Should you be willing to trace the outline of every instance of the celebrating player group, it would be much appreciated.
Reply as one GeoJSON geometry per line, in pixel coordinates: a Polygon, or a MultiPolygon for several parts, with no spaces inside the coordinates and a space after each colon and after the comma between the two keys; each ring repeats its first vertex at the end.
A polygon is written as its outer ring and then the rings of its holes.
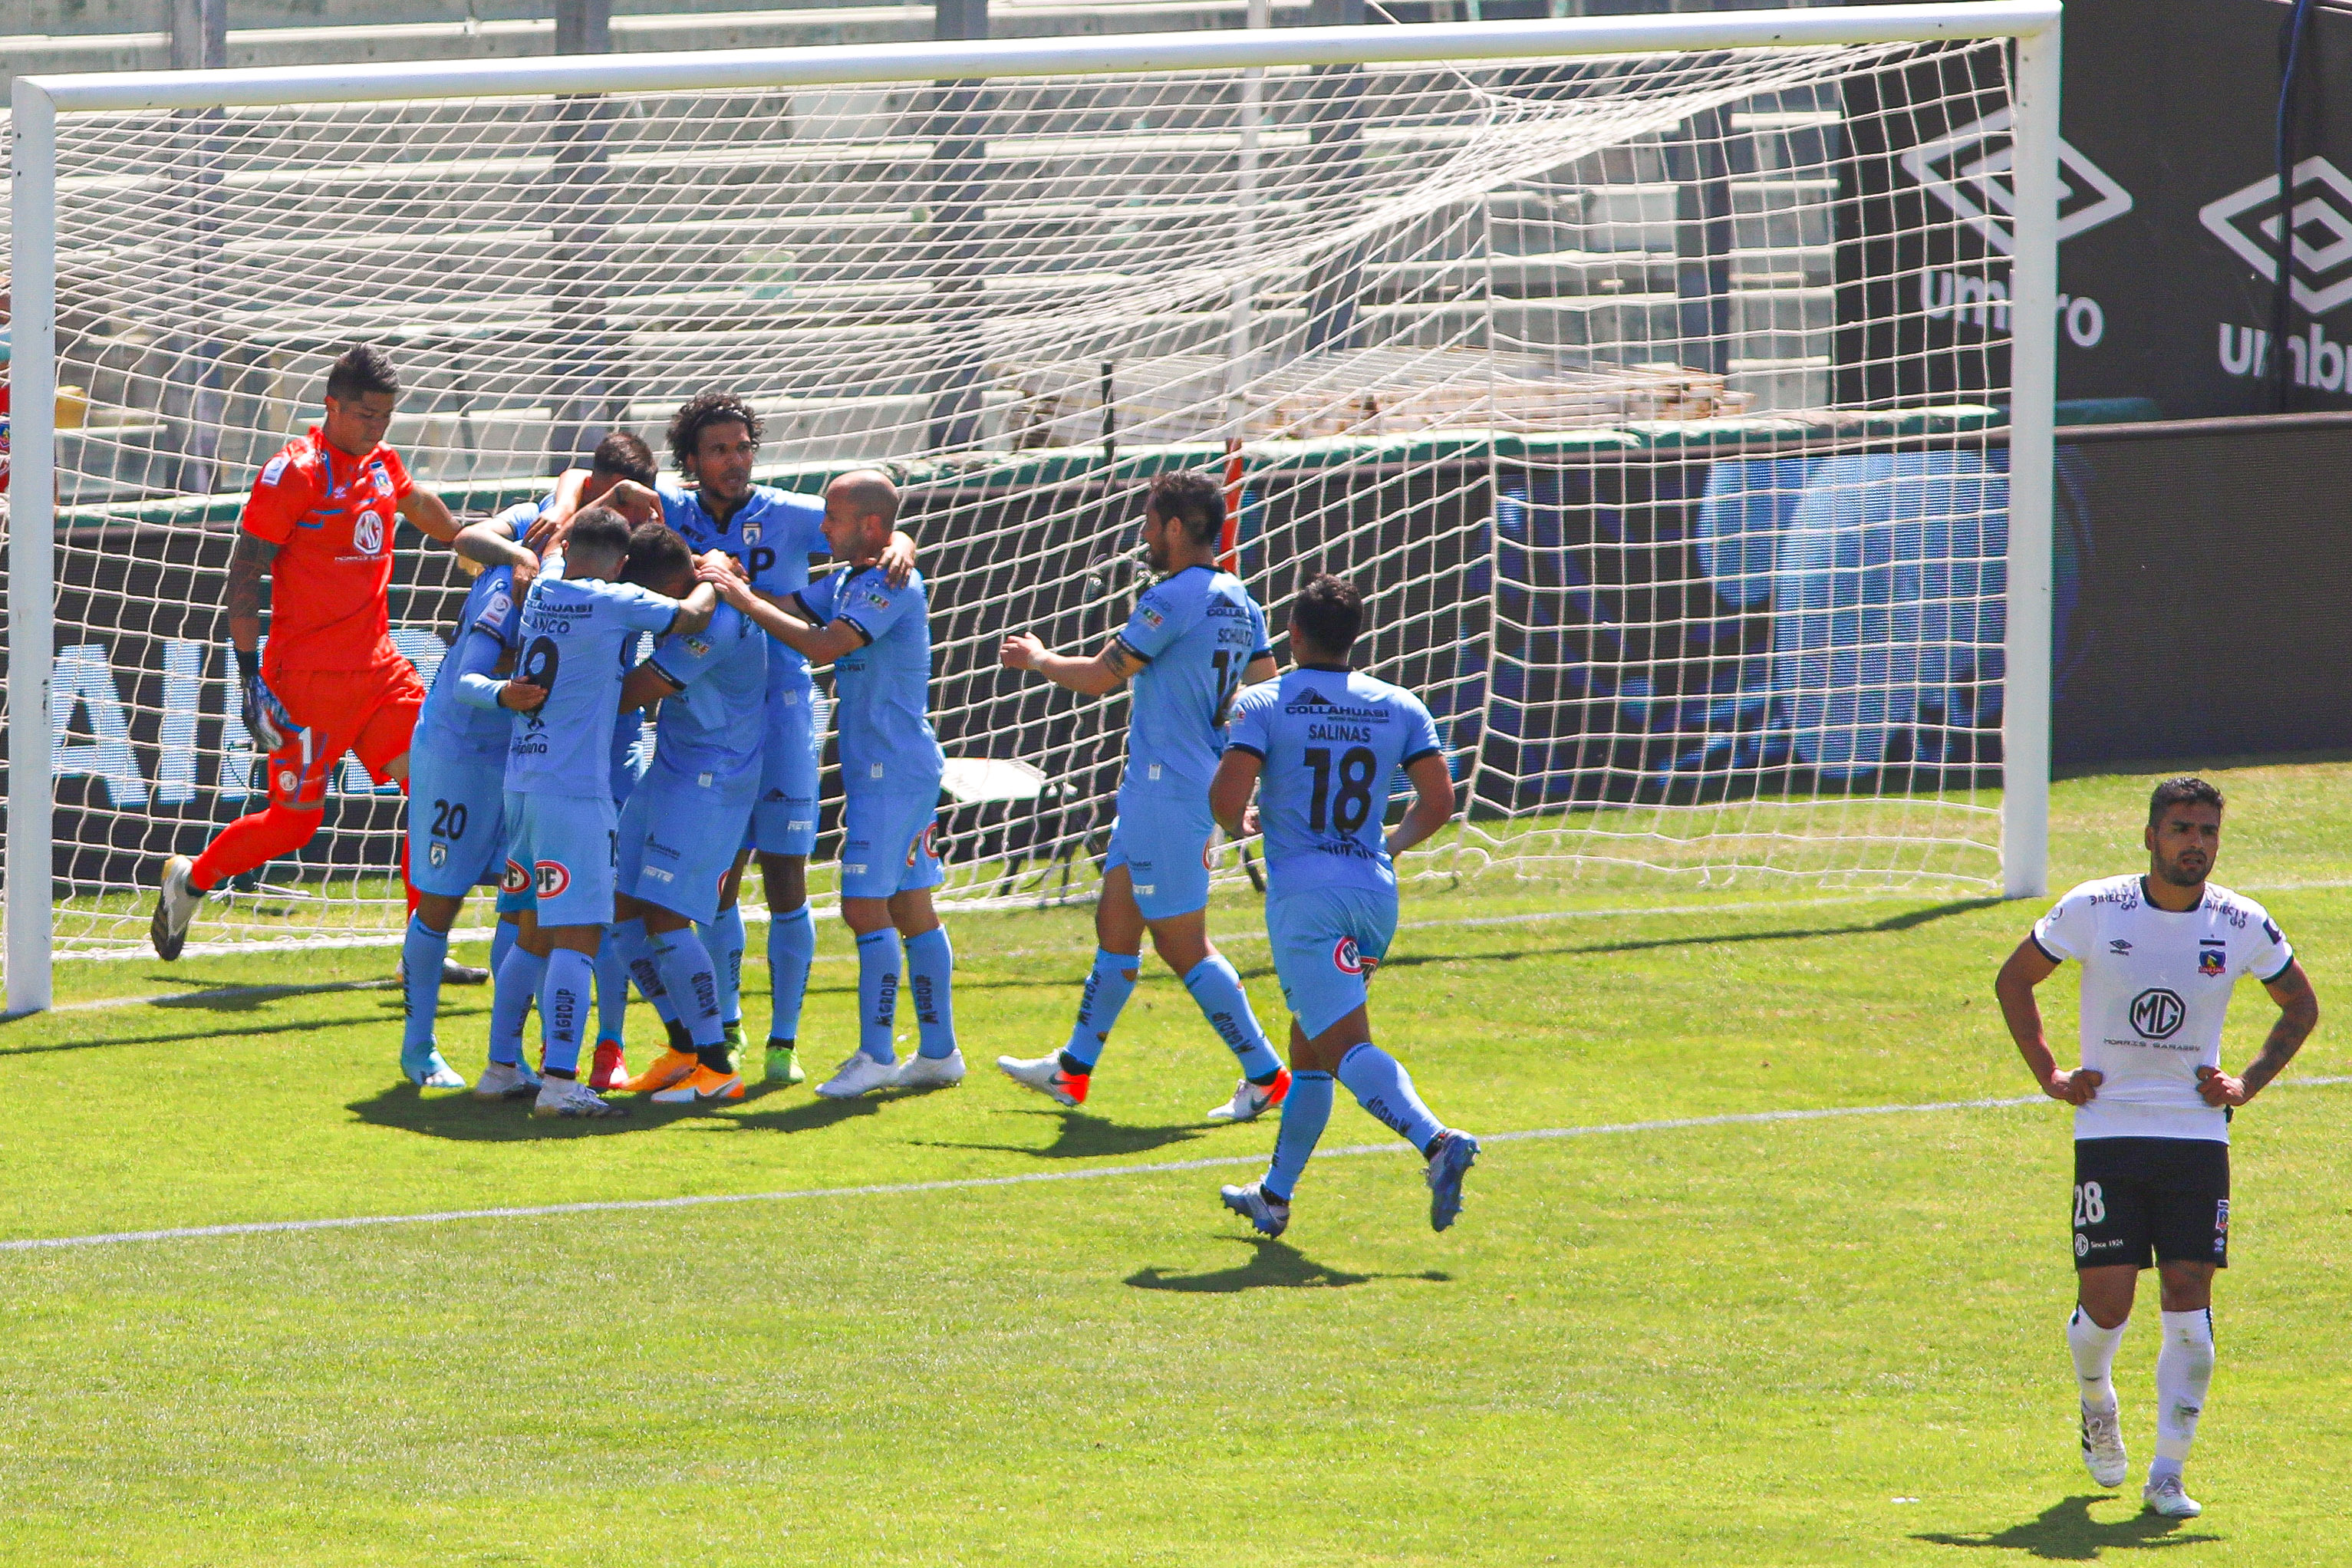
{"type": "MultiPolygon", "coordinates": [[[[842,782],[839,902],[859,963],[855,1048],[814,1092],[833,1099],[957,1086],[966,1075],[953,1014],[953,948],[931,898],[943,875],[933,840],[945,762],[929,719],[929,598],[892,480],[874,469],[839,475],[815,498],[752,483],[762,422],[741,396],[707,392],[679,408],[667,431],[672,483],[636,437],[615,432],[541,498],[465,529],[383,442],[400,389],[381,351],[354,347],[328,376],[325,419],[262,469],[244,513],[227,600],[245,725],[270,754],[269,805],[226,827],[200,855],[164,863],[152,929],[158,954],[176,958],[207,893],[308,841],[322,819],[326,780],[346,752],[408,793],[402,1071],[420,1087],[466,1089],[436,1032],[454,921],[478,887],[497,889],[493,1005],[477,1098],[527,1100],[535,1117],[599,1119],[626,1115],[625,1093],[684,1108],[743,1098],[740,880],[756,854],[766,895],[772,1013],[763,1064],[769,1083],[803,1083],[803,999],[817,942],[807,903],[822,744],[812,668],[830,666],[842,782]],[[481,566],[429,689],[390,640],[387,598],[396,517],[481,566]],[[665,1026],[665,1051],[633,1077],[624,1031],[632,986],[665,1026]],[[919,1048],[902,1059],[894,1046],[899,992],[912,993],[919,1048]],[[523,1042],[534,1009],[541,1050],[534,1067],[523,1042]],[[269,577],[271,637],[260,635],[263,577],[269,577]]],[[[1366,990],[1397,929],[1395,857],[1451,820],[1454,791],[1429,711],[1412,694],[1349,669],[1366,609],[1354,586],[1326,574],[1304,582],[1286,632],[1292,669],[1280,675],[1263,611],[1216,559],[1226,521],[1223,489],[1207,475],[1163,473],[1143,499],[1139,540],[1158,579],[1111,642],[1092,657],[1061,654],[1021,632],[1003,638],[1002,664],[1089,696],[1132,687],[1129,752],[1096,920],[1098,947],[1067,1043],[1042,1058],[999,1057],[1005,1077],[1068,1108],[1082,1103],[1135,983],[1146,933],[1241,1068],[1210,1122],[1282,1118],[1266,1176],[1222,1196],[1262,1234],[1279,1236],[1339,1084],[1424,1156],[1433,1228],[1452,1225],[1479,1143],[1433,1115],[1398,1060],[1372,1042],[1366,990]],[[1291,1016],[1286,1068],[1206,929],[1211,839],[1263,834],[1276,972],[1291,1016]],[[1387,782],[1401,770],[1413,788],[1412,806],[1389,826],[1387,782]]]]}

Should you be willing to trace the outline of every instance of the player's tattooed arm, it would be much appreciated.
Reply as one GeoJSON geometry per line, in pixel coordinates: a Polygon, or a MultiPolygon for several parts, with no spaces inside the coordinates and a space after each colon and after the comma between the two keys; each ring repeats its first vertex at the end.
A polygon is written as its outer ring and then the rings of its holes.
{"type": "Polygon", "coordinates": [[[2208,1103],[2218,1107],[2243,1105],[2284,1071],[2318,1023],[2316,996],[2299,962],[2291,962],[2284,972],[2264,984],[2281,1012],[2260,1052],[2242,1076],[2234,1078],[2215,1068],[2200,1069],[2199,1089],[2208,1103]]]}
{"type": "Polygon", "coordinates": [[[1387,834],[1386,850],[1392,858],[1432,836],[1453,819],[1456,795],[1444,756],[1433,752],[1415,759],[1405,771],[1415,792],[1415,801],[1402,821],[1387,834]]]}
{"type": "MultiPolygon", "coordinates": [[[[606,491],[597,503],[618,511],[633,524],[662,521],[665,515],[661,500],[657,490],[629,479],[621,479],[606,491]]],[[[558,502],[562,500],[562,492],[559,485],[558,502]]],[[[575,506],[579,494],[575,490],[573,499],[575,506]]]]}
{"type": "Polygon", "coordinates": [[[232,644],[238,650],[250,654],[257,648],[260,636],[260,612],[263,578],[278,553],[278,546],[250,532],[239,531],[229,563],[226,603],[232,644]]]}
{"type": "Polygon", "coordinates": [[[447,505],[434,491],[419,487],[413,489],[398,502],[398,513],[420,531],[442,543],[452,543],[459,534],[460,525],[447,505]]]}
{"type": "Polygon", "coordinates": [[[2047,1043],[2034,989],[2059,966],[2030,936],[2012,952],[1997,976],[1994,988],[2007,1026],[2027,1068],[2046,1095],[2079,1107],[2093,1099],[2104,1076],[2095,1069],[2060,1070],[2047,1043]]]}
{"type": "Polygon", "coordinates": [[[1005,637],[1000,647],[1000,662],[1005,668],[1039,673],[1056,685],[1087,695],[1103,696],[1114,691],[1146,665],[1121,639],[1114,637],[1097,657],[1088,659],[1060,654],[1045,647],[1040,639],[1026,633],[1005,637]]]}

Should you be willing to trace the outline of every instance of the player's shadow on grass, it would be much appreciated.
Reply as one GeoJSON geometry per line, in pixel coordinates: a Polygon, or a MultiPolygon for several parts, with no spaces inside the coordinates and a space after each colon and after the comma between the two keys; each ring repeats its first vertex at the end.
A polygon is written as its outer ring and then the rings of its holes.
{"type": "Polygon", "coordinates": [[[1969,1548],[1994,1548],[2022,1552],[2044,1561],[2094,1562],[2106,1550],[2159,1549],[2217,1542],[2225,1538],[2211,1533],[2179,1533],[2187,1521],[2143,1512],[2113,1523],[2094,1519],[2089,1512],[2092,1504],[2110,1500],[2103,1493],[2071,1497],[2049,1507],[2033,1519],[1992,1534],[1927,1532],[1911,1537],[1924,1542],[1969,1548]]]}
{"type": "Polygon", "coordinates": [[[937,1141],[925,1141],[926,1146],[1013,1153],[1051,1160],[1103,1158],[1140,1153],[1202,1137],[1204,1129],[1196,1123],[1148,1126],[1120,1123],[1079,1111],[1022,1110],[997,1114],[1054,1117],[1059,1123],[1054,1142],[1041,1148],[1031,1144],[937,1141]]]}
{"type": "Polygon", "coordinates": [[[1124,1282],[1131,1288],[1187,1293],[1233,1293],[1265,1288],[1346,1288],[1385,1279],[1450,1282],[1450,1276],[1437,1269],[1408,1274],[1360,1273],[1337,1269],[1312,1260],[1284,1241],[1250,1237],[1226,1237],[1231,1241],[1254,1248],[1249,1261],[1230,1268],[1192,1274],[1171,1273],[1150,1265],[1128,1277],[1124,1282]]]}

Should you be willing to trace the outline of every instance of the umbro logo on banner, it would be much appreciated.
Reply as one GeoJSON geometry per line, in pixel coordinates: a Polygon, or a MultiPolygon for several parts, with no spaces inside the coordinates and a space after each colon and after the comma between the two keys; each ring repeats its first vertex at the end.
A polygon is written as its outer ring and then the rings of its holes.
{"type": "MultiPolygon", "coordinates": [[[[2011,110],[2005,109],[1905,152],[1900,161],[1912,178],[1961,217],[1995,251],[2007,256],[2013,250],[2012,219],[2015,205],[2012,181],[2011,110]]],[[[2061,241],[2122,216],[2133,208],[2132,195],[2091,161],[2062,140],[2059,145],[2061,192],[2057,237],[2061,241]]]]}
{"type": "MultiPolygon", "coordinates": [[[[2294,265],[2290,291],[2293,300],[2312,315],[2324,314],[2352,299],[2352,183],[2325,157],[2315,156],[2299,162],[2294,168],[2293,238],[2290,252],[2294,265]],[[2313,244],[2305,235],[2318,229],[2320,243],[2313,244]]],[[[2280,182],[2274,174],[2244,186],[2200,208],[2200,221],[2262,279],[2276,282],[2276,247],[2280,234],[2280,182]]]]}

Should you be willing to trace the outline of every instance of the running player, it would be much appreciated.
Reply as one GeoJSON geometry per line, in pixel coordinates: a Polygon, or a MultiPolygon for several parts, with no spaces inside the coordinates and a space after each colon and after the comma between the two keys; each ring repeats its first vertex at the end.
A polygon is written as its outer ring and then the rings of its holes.
{"type": "Polygon", "coordinates": [[[1066,1106],[1082,1104],[1108,1036],[1136,984],[1141,940],[1148,927],[1157,953],[1182,981],[1215,1032],[1240,1060],[1243,1075],[1229,1100],[1206,1112],[1211,1121],[1248,1121],[1283,1100],[1290,1079],[1255,1019],[1235,970],[1210,945],[1205,928],[1212,822],[1206,797],[1223,744],[1227,710],[1240,688],[1272,679],[1276,673],[1261,611],[1240,581],[1214,564],[1226,518],[1223,489],[1213,478],[1197,473],[1162,473],[1150,486],[1140,533],[1150,564],[1163,579],[1143,594],[1122,631],[1091,660],[1055,653],[1032,635],[1008,636],[999,656],[1006,668],[1034,671],[1073,692],[1103,697],[1133,679],[1129,750],[1096,917],[1098,945],[1069,1041],[1058,1053],[1037,1058],[998,1058],[1001,1071],[1066,1106]]]}
{"type": "MultiPolygon", "coordinates": [[[[740,1100],[745,1089],[722,1029],[717,964],[696,927],[711,925],[749,823],[759,784],[771,639],[731,605],[720,604],[706,629],[670,634],[623,685],[625,709],[659,702],[656,752],[620,816],[618,940],[631,968],[651,967],[690,1034],[688,1049],[674,1047],[627,1087],[667,1104],[740,1100]]],[[[696,586],[696,561],[682,537],[663,523],[645,523],[632,531],[626,580],[681,599],[696,586]]]]}
{"type": "MultiPolygon", "coordinates": [[[[741,866],[756,848],[770,916],[767,943],[772,1011],[764,1068],[769,1079],[798,1084],[805,1078],[796,1050],[807,977],[815,952],[814,928],[806,905],[806,869],[815,836],[819,737],[814,731],[813,686],[806,658],[790,643],[771,651],[761,781],[749,838],[705,939],[720,966],[721,1004],[731,1046],[740,1042],[740,970],[745,938],[738,900],[741,866]]],[[[614,493],[614,504],[666,521],[698,552],[722,550],[741,563],[753,591],[779,603],[807,585],[810,559],[825,553],[823,501],[751,482],[763,422],[747,400],[736,393],[709,391],[681,405],[667,428],[667,446],[679,473],[694,489],[625,487],[614,493]]],[[[892,590],[905,586],[915,564],[915,545],[905,533],[892,531],[877,561],[892,590]]]]}
{"type": "Polygon", "coordinates": [[[1277,680],[1244,691],[1234,701],[1228,742],[1209,797],[1217,820],[1238,837],[1262,822],[1268,883],[1265,917],[1276,970],[1290,1011],[1292,1085],[1285,1100],[1272,1166],[1259,1183],[1222,1188],[1223,1204],[1271,1237],[1286,1229],[1297,1183],[1328,1119],[1335,1076],[1371,1115],[1412,1143],[1426,1157],[1432,1228],[1444,1231],[1460,1212],[1462,1180],[1480,1151],[1475,1138],[1440,1123],[1420,1099],[1404,1067],[1371,1041],[1366,985],[1393,938],[1399,910],[1393,857],[1439,830],[1454,815],[1454,789],[1431,715],[1412,693],[1349,669],[1348,657],[1364,621],[1360,595],[1339,578],[1319,574],[1303,584],[1291,608],[1288,634],[1293,668],[1277,680]],[[1414,790],[1415,801],[1396,827],[1383,831],[1389,781],[1401,767],[1414,790]],[[1261,793],[1256,813],[1248,812],[1253,787],[1261,793]]]}
{"type": "Polygon", "coordinates": [[[2172,778],[2153,790],[2144,833],[2148,871],[2084,882],[2063,896],[2006,960],[1994,986],[2007,1026],[2032,1074],[2046,1093],[2075,1107],[2072,1234],[2079,1297],[2065,1331],[2080,1385],[2082,1457],[2095,1481],[2120,1487],[2130,1473],[2111,1368],[2133,1307],[2137,1274],[2153,1264],[2158,1274],[2163,1337],[2157,1362],[2158,1421],[2155,1451],[2141,1494],[2146,1510],[2178,1519],[2200,1514],[2181,1479],[2215,1363],[2210,1303],[2213,1273],[2228,1265],[2230,1119],[2287,1066],[2317,1022],[2317,1000],[2286,939],[2260,904],[2208,881],[2220,847],[2223,795],[2203,779],[2172,778]],[[2221,1070],[2221,1035],[2235,981],[2244,973],[2259,979],[2281,1011],[2260,1052],[2240,1078],[2221,1070]],[[2033,989],[2069,958],[2082,964],[2079,1068],[2060,1070],[2047,1041],[2033,989]]]}
{"type": "MultiPolygon", "coordinates": [[[[425,697],[423,683],[389,638],[387,599],[395,516],[442,543],[456,540],[459,525],[437,495],[414,485],[396,453],[383,441],[399,397],[396,373],[382,349],[362,343],[342,353],[328,374],[323,423],[291,441],[262,468],[247,502],[228,568],[227,613],[246,729],[268,757],[268,805],[226,826],[196,858],[173,855],[163,868],[150,936],[159,957],[177,959],[199,901],[221,882],[301,847],[321,825],[328,781],[346,751],[355,752],[373,781],[407,783],[410,738],[425,697]],[[271,633],[262,652],[259,607],[265,574],[272,580],[271,633]]],[[[425,1081],[436,1087],[463,1087],[445,1065],[425,1081]]]]}
{"type": "Polygon", "coordinates": [[[926,591],[919,573],[895,588],[880,564],[898,507],[898,489],[879,472],[860,469],[836,478],[826,489],[822,526],[835,557],[847,564],[774,606],[724,570],[704,570],[730,601],[813,664],[834,664],[844,790],[841,913],[857,941],[861,1046],[816,1092],[829,1098],[850,1099],[881,1087],[935,1088],[960,1084],[966,1069],[954,1037],[951,1000],[952,952],[928,890],[943,879],[932,840],[944,760],[927,715],[931,661],[926,591]],[[893,1042],[902,939],[905,966],[919,1022],[919,1054],[899,1063],[893,1042]]]}
{"type": "Polygon", "coordinates": [[[622,515],[599,506],[579,514],[571,522],[562,578],[540,577],[523,605],[516,680],[546,692],[514,726],[505,778],[509,858],[531,868],[536,901],[507,966],[532,957],[547,965],[538,995],[544,1039],[543,1082],[532,1107],[537,1117],[602,1117],[623,1113],[576,1078],[595,952],[614,912],[617,826],[607,764],[624,684],[622,658],[639,633],[691,635],[709,626],[717,596],[699,585],[682,603],[621,581],[631,533],[622,515]]]}

